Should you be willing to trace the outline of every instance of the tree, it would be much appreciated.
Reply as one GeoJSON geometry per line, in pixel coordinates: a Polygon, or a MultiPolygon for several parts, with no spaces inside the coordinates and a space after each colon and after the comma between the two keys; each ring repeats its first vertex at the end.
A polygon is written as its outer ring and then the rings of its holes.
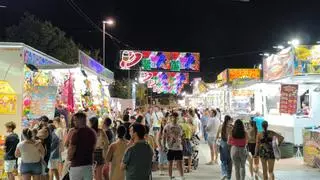
{"type": "Polygon", "coordinates": [[[111,97],[115,97],[124,99],[128,99],[132,98],[132,81],[129,79],[123,79],[121,80],[115,80],[114,85],[113,83],[110,87],[110,93],[111,97]]]}
{"type": "Polygon", "coordinates": [[[66,33],[61,30],[57,27],[53,26],[49,21],[41,21],[34,16],[26,12],[21,19],[18,25],[14,25],[6,29],[6,40],[13,42],[22,42],[33,47],[50,55],[64,62],[70,64],[75,64],[78,60],[78,47],[75,43],[71,38],[66,37],[66,33]]]}

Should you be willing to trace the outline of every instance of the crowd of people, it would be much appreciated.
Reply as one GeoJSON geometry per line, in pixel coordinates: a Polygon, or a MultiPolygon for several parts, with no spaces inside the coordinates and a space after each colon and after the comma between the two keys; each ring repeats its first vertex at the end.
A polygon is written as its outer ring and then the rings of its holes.
{"type": "Polygon", "coordinates": [[[217,164],[220,155],[222,179],[231,179],[232,170],[234,166],[236,180],[245,180],[245,164],[248,159],[250,166],[250,173],[253,178],[257,171],[261,160],[264,179],[274,179],[273,171],[275,160],[279,157],[273,141],[283,142],[283,137],[268,129],[268,124],[259,114],[250,122],[248,128],[239,118],[234,122],[231,116],[225,115],[223,120],[219,109],[206,109],[202,110],[173,108],[163,109],[159,107],[151,107],[146,109],[138,108],[133,111],[128,109],[120,116],[99,117],[93,116],[89,118],[86,112],[76,112],[69,121],[60,115],[51,120],[46,116],[41,117],[27,128],[23,129],[21,138],[14,131],[16,127],[14,122],[6,122],[7,134],[5,144],[5,170],[9,180],[13,180],[17,174],[22,180],[28,180],[32,178],[36,180],[45,179],[98,180],[147,180],[152,179],[152,172],[158,171],[160,176],[167,176],[171,179],[175,179],[173,172],[174,167],[178,170],[179,178],[184,179],[184,174],[192,172],[193,161],[192,156],[193,150],[192,139],[202,137],[210,148],[210,160],[207,165],[217,164]]]}

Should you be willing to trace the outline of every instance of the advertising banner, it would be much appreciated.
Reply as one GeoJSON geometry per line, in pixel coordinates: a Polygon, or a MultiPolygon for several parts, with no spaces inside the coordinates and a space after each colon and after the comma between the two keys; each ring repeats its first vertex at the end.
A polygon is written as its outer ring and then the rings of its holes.
{"type": "Polygon", "coordinates": [[[295,114],[297,111],[297,105],[298,89],[298,85],[283,84],[281,85],[280,102],[280,113],[293,114],[295,114]]]}
{"type": "Polygon", "coordinates": [[[15,92],[11,87],[7,81],[0,81],[0,114],[16,114],[17,108],[17,96],[15,92]]]}
{"type": "Polygon", "coordinates": [[[309,46],[305,45],[301,45],[296,47],[295,46],[294,52],[295,50],[295,57],[296,57],[294,61],[294,75],[314,74],[320,74],[320,45],[309,46]]]}
{"type": "Polygon", "coordinates": [[[96,73],[102,75],[102,76],[112,80],[114,79],[114,73],[108,69],[106,68],[97,61],[86,54],[84,52],[80,51],[79,52],[79,60],[80,64],[86,67],[96,73]]]}
{"type": "Polygon", "coordinates": [[[285,77],[293,75],[293,61],[294,57],[291,46],[289,47],[280,51],[280,52],[276,54],[272,54],[272,55],[263,60],[263,77],[265,81],[268,81],[277,80],[283,77],[285,77]]]}
{"type": "Polygon", "coordinates": [[[57,91],[57,87],[55,86],[35,86],[33,90],[31,96],[30,119],[36,119],[44,115],[48,116],[49,119],[53,119],[54,117],[56,99],[57,91]]]}
{"type": "Polygon", "coordinates": [[[31,64],[37,67],[53,65],[57,65],[61,64],[61,63],[55,60],[41,54],[35,51],[28,48],[24,48],[24,53],[23,58],[24,56],[24,62],[27,64],[31,64]]]}
{"type": "Polygon", "coordinates": [[[120,59],[119,63],[120,69],[126,70],[133,69],[138,70],[140,69],[145,71],[160,70],[181,71],[179,70],[192,71],[200,71],[200,53],[186,52],[174,52],[152,51],[142,51],[124,50],[120,50],[120,59]]]}
{"type": "Polygon", "coordinates": [[[227,69],[223,71],[217,76],[218,83],[221,85],[225,84],[226,82],[227,84],[228,78],[227,70],[228,71],[227,69]]]}
{"type": "Polygon", "coordinates": [[[311,167],[320,168],[320,132],[318,131],[305,130],[303,140],[303,154],[304,162],[311,167]]]}
{"type": "Polygon", "coordinates": [[[168,72],[148,72],[142,71],[139,78],[143,83],[147,83],[148,87],[148,88],[152,88],[154,92],[160,93],[164,93],[179,94],[183,88],[185,84],[189,83],[189,75],[188,73],[168,72]]]}
{"type": "Polygon", "coordinates": [[[260,75],[260,69],[228,69],[229,76],[228,81],[231,82],[234,80],[239,79],[254,79],[259,80],[261,76],[260,75]]]}

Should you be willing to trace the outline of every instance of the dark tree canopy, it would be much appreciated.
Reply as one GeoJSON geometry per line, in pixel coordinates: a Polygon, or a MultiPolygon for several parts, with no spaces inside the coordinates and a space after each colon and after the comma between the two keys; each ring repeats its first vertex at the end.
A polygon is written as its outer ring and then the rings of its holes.
{"type": "Polygon", "coordinates": [[[42,21],[35,17],[36,16],[26,13],[21,19],[18,25],[14,25],[6,29],[6,40],[12,42],[22,42],[28,45],[46,53],[66,63],[71,64],[76,63],[78,58],[78,47],[74,41],[70,38],[66,37],[66,33],[61,30],[57,27],[53,26],[49,21],[42,21]]]}

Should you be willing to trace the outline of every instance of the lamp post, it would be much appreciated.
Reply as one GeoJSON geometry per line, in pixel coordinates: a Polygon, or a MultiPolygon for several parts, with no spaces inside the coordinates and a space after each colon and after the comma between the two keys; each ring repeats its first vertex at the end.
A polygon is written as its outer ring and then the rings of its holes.
{"type": "Polygon", "coordinates": [[[105,40],[106,30],[105,32],[106,27],[106,23],[108,26],[113,26],[115,23],[116,22],[112,19],[110,18],[104,21],[103,22],[103,66],[105,67],[106,62],[105,61],[105,44],[106,46],[105,40]]]}

